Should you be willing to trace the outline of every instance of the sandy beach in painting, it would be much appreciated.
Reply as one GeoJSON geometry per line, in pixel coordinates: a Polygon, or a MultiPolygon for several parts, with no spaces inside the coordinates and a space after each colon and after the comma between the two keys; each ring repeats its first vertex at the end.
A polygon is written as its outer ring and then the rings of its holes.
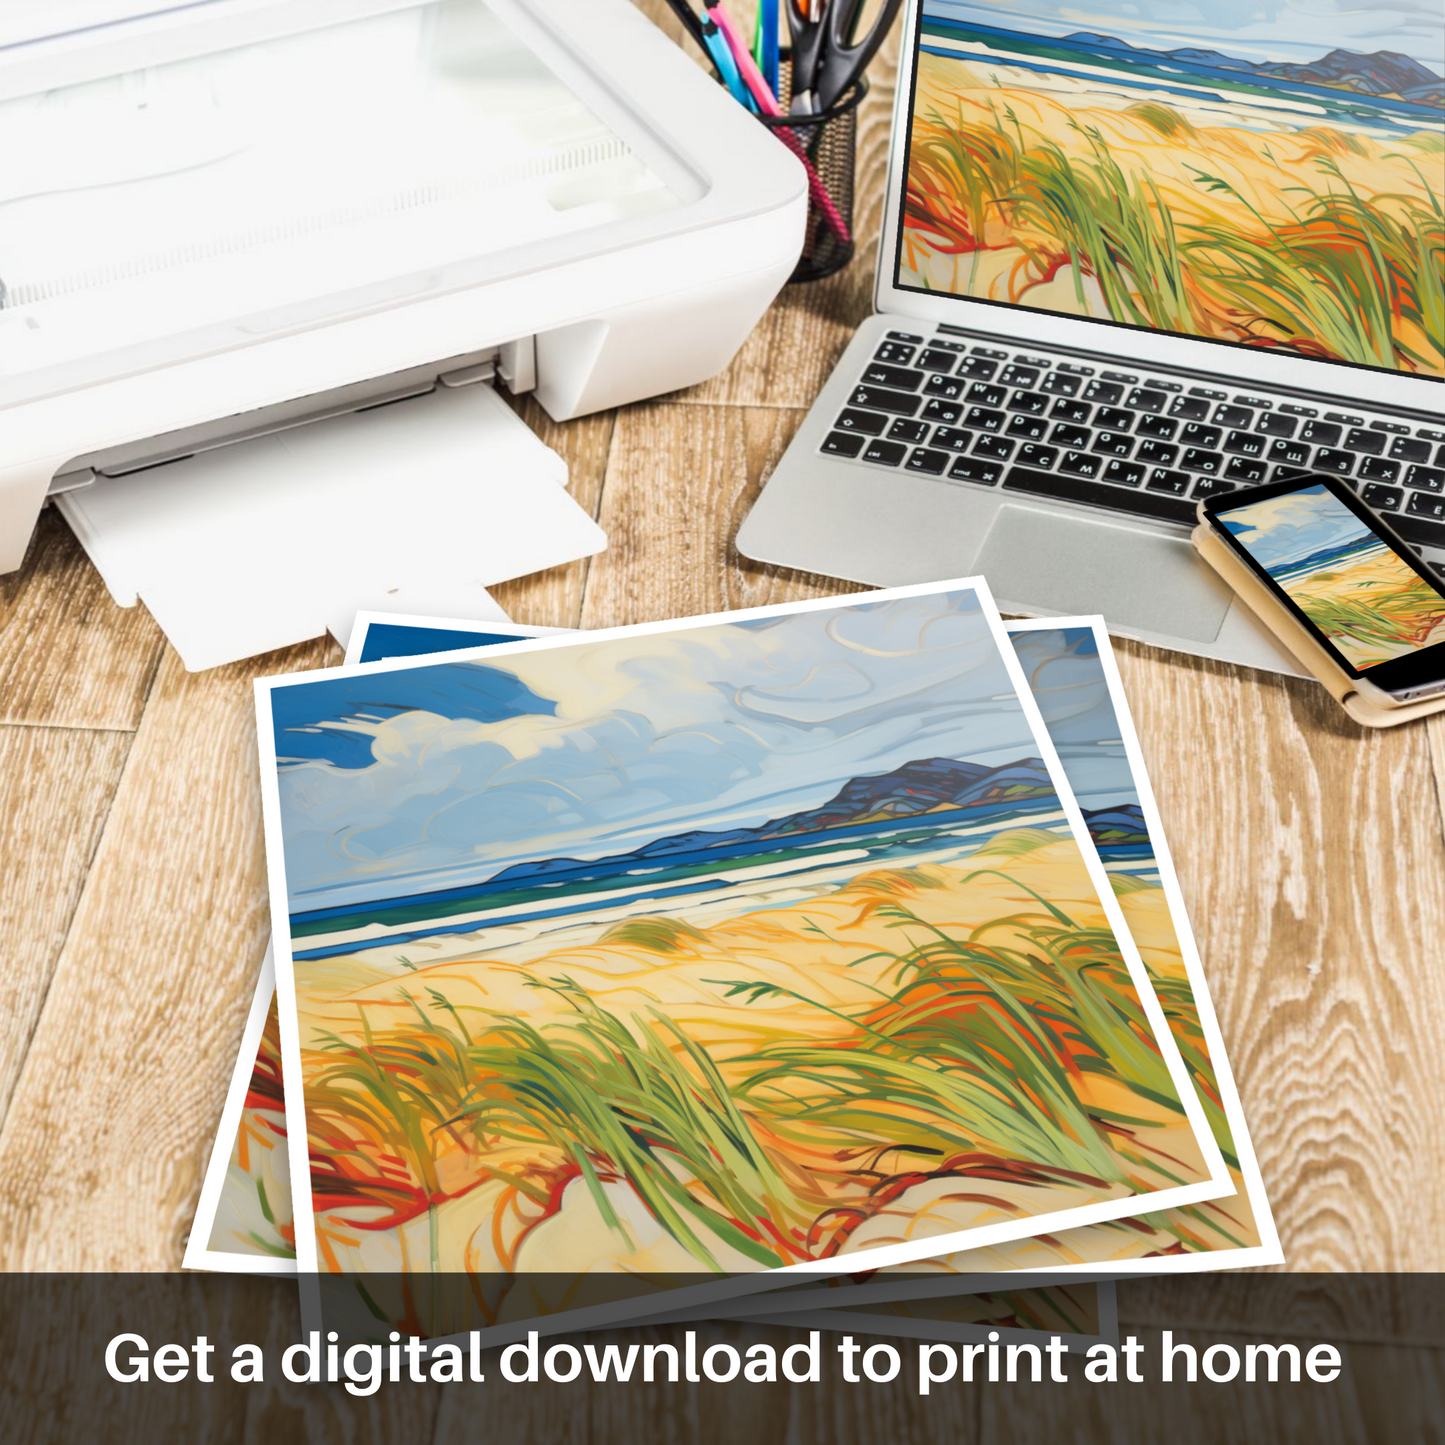
{"type": "MultiPolygon", "coordinates": [[[[1108,1199],[1207,1172],[1183,1113],[1159,1097],[1162,1067],[1137,1030],[1146,1027],[1075,843],[1043,828],[1005,830],[964,861],[882,870],[815,887],[808,898],[722,918],[690,912],[568,928],[568,935],[469,950],[455,938],[444,961],[411,965],[335,956],[297,969],[319,1231],[326,1267],[339,1270],[654,1271],[790,1263],[1108,1199]],[[747,1137],[752,1198],[729,1192],[668,1141],[668,1188],[706,1208],[681,1238],[648,1207],[649,1182],[620,1164],[592,1179],[535,1118],[516,1124],[513,1069],[525,1075],[527,1050],[573,1047],[598,1006],[624,1024],[631,1046],[613,1031],[609,1047],[664,1052],[697,1085],[711,1084],[747,1137]],[[364,1162],[394,1146],[362,1129],[353,1083],[387,1049],[431,1060],[428,1093],[466,1115],[466,1085],[445,1083],[447,1050],[466,1054],[475,1086],[478,1058],[489,1049],[510,1143],[473,1119],[435,1131],[433,1157],[370,1173],[364,1162]],[[959,1060],[976,1093],[951,1117],[898,1081],[947,1086],[954,1028],[1022,1053],[1011,1064],[1041,1109],[1004,1107],[1006,1091],[959,1060]],[[1000,1007],[1055,989],[1056,1030],[1014,1036],[1000,1007]],[[870,1077],[861,1045],[894,1059],[897,1078],[870,1077]],[[1126,1024],[1100,1037],[1098,1005],[1126,1024]],[[327,1201],[327,1179],[345,1173],[346,1188],[327,1201]]],[[[640,1095],[628,1107],[647,1132],[640,1095]]],[[[585,1073],[584,1047],[569,1062],[585,1073]]]]}

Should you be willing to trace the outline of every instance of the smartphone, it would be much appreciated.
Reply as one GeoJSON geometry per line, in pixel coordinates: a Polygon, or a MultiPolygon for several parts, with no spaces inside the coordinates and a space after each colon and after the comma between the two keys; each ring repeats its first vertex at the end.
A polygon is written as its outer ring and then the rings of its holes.
{"type": "Polygon", "coordinates": [[[1364,505],[1345,481],[1321,474],[1218,494],[1200,504],[1200,519],[1258,579],[1282,608],[1307,629],[1351,679],[1367,691],[1385,694],[1385,700],[1401,704],[1445,692],[1445,579],[1437,578],[1382,517],[1364,505]]]}

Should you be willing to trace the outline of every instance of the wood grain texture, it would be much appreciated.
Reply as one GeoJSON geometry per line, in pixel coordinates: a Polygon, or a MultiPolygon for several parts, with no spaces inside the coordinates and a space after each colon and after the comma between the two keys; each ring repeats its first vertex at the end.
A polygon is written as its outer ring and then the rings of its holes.
{"type": "Polygon", "coordinates": [[[740,558],[731,544],[736,530],[801,419],[801,413],[772,409],[696,406],[661,403],[629,407],[618,414],[600,520],[610,539],[609,551],[592,560],[581,623],[590,629],[857,591],[850,583],[751,564],[740,558]]]}
{"type": "MultiPolygon", "coordinates": [[[[1273,1445],[1396,1445],[1400,1441],[1439,1442],[1443,1436],[1440,1361],[1435,1351],[1394,1351],[1375,1346],[1349,1346],[1344,1374],[1330,1384],[1255,1381],[1250,1387],[1215,1384],[1199,1375],[1193,1384],[1187,1383],[1181,1358],[1177,1379],[1166,1385],[1158,1379],[1161,1331],[1120,1320],[1121,1335],[1135,1334],[1145,1347],[1145,1382],[1086,1388],[1086,1383],[1058,1387],[985,1385],[981,1391],[983,1437],[990,1440],[1043,1440],[1055,1445],[1108,1441],[1108,1445],[1215,1445],[1227,1441],[1269,1442],[1273,1445]]],[[[1253,1336],[1175,1329],[1174,1341],[1191,1345],[1200,1354],[1214,1344],[1226,1344],[1239,1351],[1261,1342],[1253,1336]]]]}
{"type": "Polygon", "coordinates": [[[169,648],[125,768],[0,1134],[0,1269],[163,1269],[178,1266],[269,926],[255,754],[252,677],[334,661],[335,646],[318,643],[205,674],[187,674],[169,648]]]}
{"type": "Polygon", "coordinates": [[[119,609],[59,514],[53,508],[43,511],[23,568],[0,578],[0,722],[76,728],[134,730],[164,643],[159,630],[144,608],[119,609]]]}
{"type": "MultiPolygon", "coordinates": [[[[692,1445],[785,1444],[863,1445],[867,1442],[914,1445],[947,1440],[953,1445],[973,1445],[984,1438],[979,1431],[977,1402],[971,1391],[938,1397],[923,1410],[909,1387],[843,1386],[835,1369],[837,1337],[823,1332],[820,1341],[822,1379],[817,1383],[669,1383],[663,1379],[629,1388],[558,1385],[503,1387],[508,1414],[505,1438],[535,1445],[587,1445],[591,1442],[627,1440],[630,1445],[667,1445],[686,1440],[692,1445]]],[[[717,1322],[695,1326],[699,1360],[713,1344],[729,1344],[743,1356],[750,1346],[766,1343],[778,1354],[806,1338],[801,1332],[759,1325],[717,1322]]],[[[475,1440],[479,1398],[490,1386],[447,1387],[432,1445],[458,1445],[475,1440]]],[[[576,1337],[579,1345],[593,1338],[622,1346],[668,1343],[679,1347],[680,1330],[644,1326],[576,1337]]],[[[484,1356],[487,1379],[500,1378],[495,1351],[484,1356]]],[[[856,1337],[865,1347],[877,1341],[861,1333],[856,1337]]]]}
{"type": "Polygon", "coordinates": [[[1445,852],[1426,727],[1371,731],[1357,727],[1314,685],[1121,644],[1121,669],[1289,1264],[1296,1270],[1445,1269],[1445,1150],[1438,1122],[1445,1107],[1445,1075],[1437,1065],[1445,1023],[1445,978],[1437,964],[1445,928],[1445,852]]]}
{"type": "Polygon", "coordinates": [[[0,977],[0,1114],[3,1119],[31,1039],[132,740],[129,733],[0,726],[0,857],[3,861],[4,885],[0,892],[0,937],[6,940],[6,961],[0,977]]]}

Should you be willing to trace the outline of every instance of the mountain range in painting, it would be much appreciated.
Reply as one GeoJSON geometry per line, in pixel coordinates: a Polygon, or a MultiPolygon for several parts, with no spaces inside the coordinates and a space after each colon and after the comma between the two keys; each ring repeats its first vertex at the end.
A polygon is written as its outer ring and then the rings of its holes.
{"type": "Polygon", "coordinates": [[[1406,55],[1384,50],[1365,55],[1338,48],[1310,63],[1254,62],[1210,49],[1182,48],[1164,51],[1134,45],[1111,36],[1089,32],[1077,32],[1063,37],[1064,41],[1103,51],[1113,50],[1133,57],[1246,72],[1258,76],[1343,89],[1378,97],[1396,98],[1426,105],[1445,106],[1445,80],[1406,55]]]}

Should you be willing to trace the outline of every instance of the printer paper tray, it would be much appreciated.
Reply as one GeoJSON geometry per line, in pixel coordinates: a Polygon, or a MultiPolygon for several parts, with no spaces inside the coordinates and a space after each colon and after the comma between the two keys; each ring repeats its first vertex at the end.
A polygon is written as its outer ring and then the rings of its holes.
{"type": "Polygon", "coordinates": [[[315,637],[328,629],[345,642],[356,610],[367,609],[485,618],[497,616],[486,586],[592,554],[606,546],[602,531],[565,491],[566,467],[485,384],[453,388],[249,440],[61,494],[55,499],[121,606],[144,600],[190,670],[205,669],[315,637]]]}

